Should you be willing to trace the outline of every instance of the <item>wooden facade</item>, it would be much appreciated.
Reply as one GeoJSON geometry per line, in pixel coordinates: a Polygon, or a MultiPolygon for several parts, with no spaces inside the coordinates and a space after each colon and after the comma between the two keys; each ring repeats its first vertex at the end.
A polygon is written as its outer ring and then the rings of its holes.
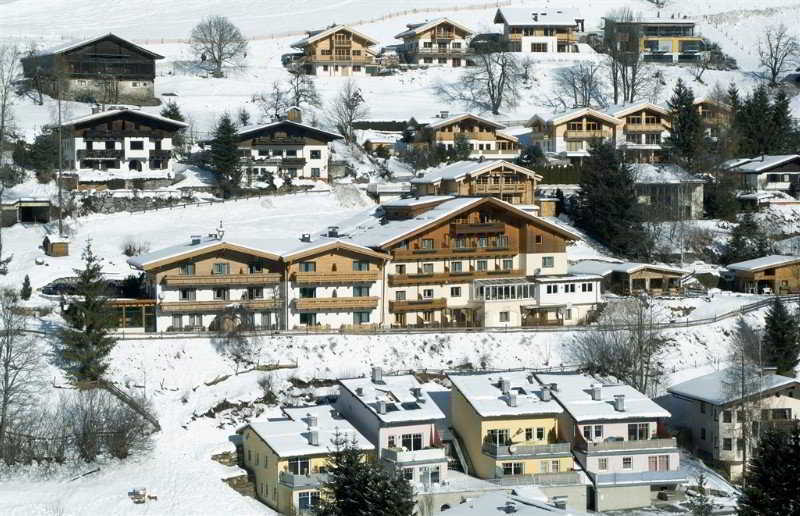
{"type": "Polygon", "coordinates": [[[344,25],[340,25],[320,31],[309,32],[306,38],[294,44],[293,47],[302,51],[303,55],[299,62],[304,66],[306,73],[321,75],[359,75],[367,72],[366,67],[374,65],[375,59],[375,52],[371,48],[379,42],[344,25]]]}
{"type": "Polygon", "coordinates": [[[408,29],[394,37],[404,40],[399,50],[402,61],[408,64],[435,65],[442,65],[458,67],[467,65],[467,56],[469,51],[468,40],[474,32],[461,25],[444,18],[430,22],[407,25],[408,29]]]}
{"type": "Polygon", "coordinates": [[[785,294],[795,294],[800,293],[800,257],[793,259],[787,256],[784,263],[774,266],[760,267],[753,270],[736,270],[735,288],[740,292],[785,294]]]}
{"type": "Polygon", "coordinates": [[[444,178],[437,182],[426,183],[418,182],[413,184],[414,192],[420,195],[448,195],[474,197],[485,196],[491,196],[516,205],[533,205],[537,182],[542,179],[532,171],[505,161],[495,161],[488,164],[483,168],[454,179],[444,178]]]}
{"type": "Polygon", "coordinates": [[[442,120],[436,120],[422,124],[413,119],[409,120],[408,126],[415,128],[412,145],[421,145],[429,147],[435,147],[440,145],[448,149],[454,148],[457,139],[464,138],[470,149],[470,159],[476,159],[482,157],[498,159],[516,157],[520,151],[517,138],[501,132],[504,127],[500,124],[482,118],[472,114],[465,114],[450,117],[443,113],[442,120]]]}

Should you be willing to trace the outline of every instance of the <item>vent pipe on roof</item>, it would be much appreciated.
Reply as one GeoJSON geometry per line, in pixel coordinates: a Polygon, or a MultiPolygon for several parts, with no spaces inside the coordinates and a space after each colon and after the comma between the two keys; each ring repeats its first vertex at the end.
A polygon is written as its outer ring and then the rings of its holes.
{"type": "Polygon", "coordinates": [[[357,396],[362,397],[364,396],[364,391],[363,387],[358,387],[357,386],[356,391],[357,396]]]}
{"type": "Polygon", "coordinates": [[[202,236],[200,235],[191,235],[191,245],[196,245],[201,243],[202,236]]]}
{"type": "Polygon", "coordinates": [[[623,394],[617,394],[615,395],[614,396],[614,402],[615,410],[619,412],[624,412],[625,410],[625,395],[623,394]]]}
{"type": "Polygon", "coordinates": [[[547,402],[552,400],[550,388],[546,385],[542,387],[542,401],[543,401],[547,402]]]}
{"type": "Polygon", "coordinates": [[[499,381],[499,383],[502,394],[508,394],[510,390],[510,381],[501,377],[499,381]]]}
{"type": "Polygon", "coordinates": [[[309,413],[308,415],[307,413],[307,420],[309,428],[313,428],[317,427],[318,423],[318,417],[314,416],[309,413]]]}
{"type": "Polygon", "coordinates": [[[328,232],[327,236],[333,238],[337,238],[339,235],[339,227],[337,226],[331,226],[329,227],[328,228],[328,232]]]}
{"type": "Polygon", "coordinates": [[[602,384],[596,383],[591,385],[591,389],[592,399],[594,401],[601,401],[602,397],[602,384]]]}
{"type": "Polygon", "coordinates": [[[383,415],[386,414],[386,403],[384,400],[380,400],[377,402],[378,412],[378,413],[383,415]]]}
{"type": "Polygon", "coordinates": [[[383,383],[382,376],[382,368],[379,366],[377,366],[372,368],[372,373],[371,378],[372,382],[378,384],[383,383]]]}
{"type": "Polygon", "coordinates": [[[558,384],[554,382],[553,382],[549,384],[549,387],[551,391],[556,392],[558,391],[558,384]]]}
{"type": "Polygon", "coordinates": [[[311,242],[311,237],[310,233],[303,233],[300,238],[301,242],[311,242]]]}
{"type": "Polygon", "coordinates": [[[309,445],[314,446],[319,446],[319,435],[318,431],[314,430],[313,430],[308,433],[308,441],[309,445]]]}
{"type": "Polygon", "coordinates": [[[509,406],[512,407],[517,407],[518,402],[517,398],[517,394],[513,392],[510,392],[507,396],[507,401],[509,406]]]}
{"type": "Polygon", "coordinates": [[[445,110],[441,110],[443,111],[440,111],[440,118],[443,119],[447,119],[449,116],[449,111],[445,110]]]}
{"type": "Polygon", "coordinates": [[[422,391],[420,387],[412,387],[411,390],[412,395],[416,398],[419,399],[422,395],[422,391]]]}

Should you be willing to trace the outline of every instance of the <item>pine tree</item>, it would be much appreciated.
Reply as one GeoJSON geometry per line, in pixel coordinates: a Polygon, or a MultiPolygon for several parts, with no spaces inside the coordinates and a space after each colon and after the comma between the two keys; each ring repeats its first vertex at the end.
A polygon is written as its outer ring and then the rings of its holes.
{"type": "MultiPolygon", "coordinates": [[[[180,110],[180,108],[176,102],[170,99],[161,110],[160,115],[169,119],[181,122],[185,122],[185,118],[180,110]]],[[[176,149],[183,150],[185,145],[185,140],[183,130],[179,130],[173,135],[172,140],[173,145],[176,149]]]]}
{"type": "Polygon", "coordinates": [[[240,156],[238,148],[237,129],[230,115],[226,112],[220,118],[216,127],[211,145],[211,167],[217,174],[224,196],[228,197],[239,188],[242,176],[242,170],[240,164],[240,156]]]}
{"type": "Polygon", "coordinates": [[[349,440],[338,432],[333,439],[333,449],[328,460],[328,480],[321,486],[320,503],[315,512],[321,516],[410,516],[413,512],[415,503],[412,488],[409,482],[398,474],[386,470],[378,463],[368,460],[363,451],[358,448],[355,440],[349,440]]]}
{"type": "Polygon", "coordinates": [[[704,473],[701,473],[698,478],[698,495],[688,500],[687,505],[693,516],[711,516],[713,511],[713,504],[706,492],[707,490],[707,481],[704,473]]]}
{"type": "Polygon", "coordinates": [[[703,190],[704,196],[704,208],[707,217],[713,219],[720,219],[730,221],[734,221],[739,210],[739,206],[736,195],[736,181],[732,174],[723,171],[722,173],[715,174],[713,180],[709,180],[704,186],[703,190]]]}
{"type": "Polygon", "coordinates": [[[760,248],[764,244],[757,244],[762,237],[763,232],[760,229],[758,224],[753,216],[752,212],[745,212],[740,218],[738,223],[733,229],[725,253],[721,259],[724,264],[736,263],[764,256],[764,254],[760,254],[760,248]]]}
{"type": "Polygon", "coordinates": [[[686,169],[692,171],[696,171],[705,139],[702,121],[694,103],[694,95],[691,89],[686,87],[682,80],[678,79],[672,96],[668,103],[670,114],[670,122],[671,126],[670,135],[667,139],[666,145],[672,158],[686,169]]]}
{"type": "Polygon", "coordinates": [[[26,300],[30,299],[32,292],[29,276],[26,274],[24,278],[22,286],[20,292],[20,297],[22,300],[26,300]]]}
{"type": "Polygon", "coordinates": [[[783,90],[779,89],[774,98],[769,115],[771,119],[772,137],[769,142],[769,147],[768,152],[771,154],[789,154],[795,152],[795,127],[791,113],[790,100],[783,90]]]}
{"type": "Polygon", "coordinates": [[[613,252],[629,258],[646,258],[651,248],[650,239],[644,227],[642,215],[635,189],[633,172],[631,167],[621,162],[618,154],[613,145],[603,142],[593,147],[582,171],[576,219],[577,225],[609,248],[613,252]]]}
{"type": "Polygon", "coordinates": [[[743,516],[758,516],[778,514],[796,516],[800,515],[800,467],[800,426],[795,422],[790,432],[773,429],[769,430],[762,436],[746,471],[746,486],[738,500],[738,515],[743,516]]]}
{"type": "Polygon", "coordinates": [[[464,133],[459,133],[455,138],[453,147],[454,151],[454,157],[453,161],[457,161],[468,160],[470,156],[471,150],[470,144],[468,139],[464,133]]]}
{"type": "Polygon", "coordinates": [[[96,381],[102,377],[108,366],[106,359],[117,341],[109,334],[117,325],[115,313],[108,300],[109,291],[107,282],[102,276],[102,259],[95,255],[89,241],[82,254],[84,269],[74,269],[77,276],[77,282],[75,288],[75,299],[70,301],[70,308],[63,313],[68,326],[59,330],[59,339],[61,343],[61,356],[65,363],[67,373],[74,381],[96,381]]]}
{"type": "Polygon", "coordinates": [[[766,86],[760,85],[744,101],[741,112],[742,146],[741,150],[743,155],[760,155],[769,153],[771,143],[775,136],[774,120],[770,115],[772,107],[766,86]]]}
{"type": "Polygon", "coordinates": [[[243,127],[249,125],[250,121],[250,114],[245,107],[241,107],[237,113],[237,118],[239,125],[243,127]]]}
{"type": "Polygon", "coordinates": [[[798,365],[800,350],[798,322],[789,312],[780,297],[776,296],[765,320],[765,328],[762,340],[763,351],[766,363],[777,368],[777,374],[791,377],[795,376],[794,368],[798,365]]]}

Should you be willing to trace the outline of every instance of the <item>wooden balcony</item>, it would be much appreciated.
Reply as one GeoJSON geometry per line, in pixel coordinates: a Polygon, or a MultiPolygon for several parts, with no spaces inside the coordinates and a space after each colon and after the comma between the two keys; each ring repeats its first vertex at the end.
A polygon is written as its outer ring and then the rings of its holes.
{"type": "Polygon", "coordinates": [[[605,131],[601,130],[567,130],[565,133],[565,138],[570,139],[586,139],[605,138],[611,135],[605,131]]]}
{"type": "Polygon", "coordinates": [[[434,35],[434,39],[437,40],[451,40],[455,38],[455,33],[453,32],[435,32],[434,35]]]}
{"type": "Polygon", "coordinates": [[[659,123],[655,124],[648,124],[626,124],[624,127],[624,131],[632,133],[648,133],[657,132],[659,133],[664,130],[663,125],[659,123]]]}
{"type": "Polygon", "coordinates": [[[423,311],[432,310],[439,310],[447,307],[447,300],[444,298],[434,298],[430,299],[411,300],[397,301],[389,301],[389,311],[394,313],[403,312],[423,311]]]}
{"type": "MultiPolygon", "coordinates": [[[[524,193],[528,188],[527,184],[519,183],[488,183],[486,184],[476,183],[470,185],[470,194],[473,195],[501,193],[524,193]]],[[[514,151],[506,151],[509,152],[516,152],[514,151]]]]}
{"type": "Polygon", "coordinates": [[[281,273],[257,273],[253,274],[224,275],[220,274],[204,275],[168,275],[164,278],[168,286],[183,287],[181,286],[191,287],[205,285],[259,285],[276,284],[281,281],[281,273]]]}
{"type": "Polygon", "coordinates": [[[306,142],[304,138],[300,137],[287,137],[283,138],[271,137],[259,137],[252,140],[252,145],[254,146],[298,145],[305,145],[306,142]]]}
{"type": "Polygon", "coordinates": [[[366,64],[374,62],[372,56],[334,55],[316,55],[312,56],[308,56],[301,61],[313,63],[315,62],[328,63],[330,62],[343,63],[366,64]]]}
{"type": "Polygon", "coordinates": [[[487,257],[510,256],[516,255],[518,252],[512,240],[509,238],[507,244],[495,243],[487,247],[477,247],[473,244],[469,244],[463,247],[455,247],[455,242],[452,242],[452,247],[448,247],[444,246],[439,248],[425,249],[397,249],[392,251],[393,258],[397,260],[410,259],[416,260],[430,258],[452,258],[461,257],[465,258],[476,257],[487,257]]]}
{"type": "Polygon", "coordinates": [[[120,160],[124,159],[124,151],[120,149],[81,149],[77,151],[77,156],[79,160],[84,159],[107,159],[120,160]]]}
{"type": "Polygon", "coordinates": [[[363,283],[375,282],[380,279],[380,271],[355,271],[351,272],[327,272],[323,273],[313,272],[296,272],[292,274],[291,278],[293,282],[300,284],[340,284],[363,283]]]}
{"type": "Polygon", "coordinates": [[[403,275],[388,275],[389,285],[393,287],[410,285],[441,284],[462,283],[470,281],[474,279],[487,278],[518,277],[524,277],[524,272],[519,269],[498,269],[500,270],[482,271],[473,271],[411,274],[403,275]]]}
{"type": "Polygon", "coordinates": [[[328,297],[326,298],[299,298],[294,300],[294,308],[299,311],[339,310],[344,311],[370,309],[378,307],[379,297],[328,297]]]}
{"type": "Polygon", "coordinates": [[[160,150],[149,150],[149,159],[154,160],[152,159],[161,160],[169,160],[172,156],[172,152],[169,150],[160,150]]]}
{"type": "Polygon", "coordinates": [[[277,298],[272,299],[254,300],[225,300],[203,301],[189,301],[163,302],[159,305],[162,312],[188,313],[193,312],[220,312],[231,306],[240,306],[249,310],[269,310],[278,309],[281,304],[281,300],[277,298]]]}
{"type": "MultiPolygon", "coordinates": [[[[452,223],[450,226],[451,232],[457,234],[470,234],[493,233],[503,233],[505,230],[505,224],[501,222],[497,223],[452,223]]],[[[475,185],[478,186],[500,186],[498,185],[475,185]]]]}
{"type": "Polygon", "coordinates": [[[577,41],[577,35],[573,32],[566,32],[568,33],[556,34],[556,38],[558,42],[569,42],[573,43],[577,41]]]}

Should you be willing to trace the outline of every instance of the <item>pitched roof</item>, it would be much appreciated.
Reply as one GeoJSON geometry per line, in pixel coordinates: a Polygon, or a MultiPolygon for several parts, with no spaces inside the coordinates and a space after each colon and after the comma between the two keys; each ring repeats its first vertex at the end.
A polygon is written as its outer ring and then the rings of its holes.
{"type": "Polygon", "coordinates": [[[790,154],[788,155],[765,155],[758,157],[752,158],[745,160],[733,160],[729,162],[731,169],[744,173],[760,173],[797,159],[800,165],[800,155],[796,154],[790,154]]]}
{"type": "Polygon", "coordinates": [[[481,175],[494,169],[501,166],[505,166],[519,173],[541,180],[543,178],[530,170],[504,160],[488,160],[483,162],[475,161],[461,161],[450,164],[443,167],[433,168],[422,172],[422,176],[411,179],[411,184],[437,184],[444,180],[459,180],[468,177],[481,175]]]}
{"type": "Polygon", "coordinates": [[[238,129],[236,134],[241,138],[245,137],[247,134],[261,131],[267,129],[288,125],[319,134],[330,141],[344,138],[340,134],[328,131],[306,124],[289,120],[279,120],[263,124],[257,124],[241,127],[243,128],[238,129]]]}
{"type": "Polygon", "coordinates": [[[517,416],[543,414],[563,414],[563,409],[554,399],[543,401],[542,385],[533,375],[530,371],[511,371],[507,372],[477,373],[473,374],[452,374],[447,377],[478,414],[483,417],[517,416]],[[511,406],[508,395],[503,393],[501,387],[501,380],[508,380],[510,389],[509,393],[516,394],[516,406],[511,406]]]}
{"type": "Polygon", "coordinates": [[[377,418],[386,423],[444,420],[446,416],[432,399],[429,393],[422,388],[422,384],[412,375],[383,375],[380,383],[374,383],[370,377],[344,379],[340,379],[339,383],[341,387],[347,390],[364,404],[377,418]],[[378,407],[378,401],[384,401],[387,407],[386,414],[379,414],[378,407]],[[413,388],[421,388],[421,395],[418,399],[413,393],[413,388]]]}
{"type": "Polygon", "coordinates": [[[569,266],[569,273],[590,274],[596,274],[601,276],[605,276],[613,272],[620,272],[628,274],[634,273],[641,270],[650,269],[664,272],[684,275],[689,273],[687,271],[673,267],[664,265],[629,262],[614,262],[602,260],[582,260],[569,266]]]}
{"type": "Polygon", "coordinates": [[[601,110],[597,110],[617,118],[621,118],[631,113],[646,109],[658,112],[664,115],[669,115],[669,110],[664,106],[648,102],[638,102],[633,104],[621,105],[611,105],[601,110]]]}
{"type": "Polygon", "coordinates": [[[426,31],[443,23],[448,23],[463,30],[469,35],[474,34],[472,30],[462,24],[451,20],[445,17],[441,17],[431,21],[427,21],[422,23],[410,24],[406,25],[408,29],[396,35],[394,39],[402,39],[406,37],[415,35],[426,31]]]}
{"type": "Polygon", "coordinates": [[[62,127],[73,126],[78,124],[126,114],[132,114],[144,118],[150,119],[164,123],[171,124],[177,127],[182,128],[188,127],[187,123],[178,121],[158,115],[135,109],[127,109],[110,109],[96,113],[94,113],[66,121],[62,123],[62,127]]]}
{"type": "Polygon", "coordinates": [[[572,26],[576,25],[576,19],[582,19],[579,11],[573,8],[557,9],[504,8],[499,8],[494,19],[494,23],[504,23],[513,26],[572,26]]]}
{"type": "Polygon", "coordinates": [[[382,259],[389,259],[390,255],[383,253],[377,252],[369,248],[351,242],[336,238],[322,238],[315,241],[304,243],[292,251],[283,254],[283,258],[288,261],[298,260],[308,256],[333,250],[343,249],[352,251],[356,253],[382,259]]]}
{"type": "Polygon", "coordinates": [[[312,31],[308,31],[306,37],[291,44],[291,47],[296,48],[302,48],[313,42],[335,33],[341,30],[345,30],[363,39],[368,42],[370,46],[378,44],[378,41],[362,33],[355,30],[347,25],[336,25],[325,29],[312,31]]]}
{"type": "Polygon", "coordinates": [[[143,53],[148,55],[154,59],[162,59],[165,57],[146,49],[114,34],[108,33],[81,40],[73,40],[35,52],[37,56],[56,54],[67,52],[96,42],[109,37],[128,45],[143,53]]]}
{"type": "Polygon", "coordinates": [[[753,369],[750,376],[753,381],[745,381],[745,389],[741,389],[741,378],[736,368],[728,368],[693,379],[671,386],[666,390],[672,394],[704,401],[716,405],[722,405],[741,399],[741,391],[745,390],[747,395],[751,395],[765,393],[774,389],[783,387],[798,383],[796,379],[771,373],[759,374],[760,371],[753,369]]]}
{"type": "Polygon", "coordinates": [[[545,119],[535,114],[531,119],[540,119],[547,123],[556,124],[564,123],[578,117],[587,115],[596,117],[606,121],[614,125],[619,125],[623,123],[623,121],[613,116],[598,110],[591,108],[577,108],[545,119]]]}
{"type": "Polygon", "coordinates": [[[493,121],[479,116],[472,113],[463,113],[461,114],[457,114],[444,119],[438,119],[436,118],[423,121],[421,119],[418,123],[425,124],[430,128],[435,129],[441,127],[446,126],[464,119],[472,118],[487,125],[489,125],[497,129],[504,129],[506,126],[493,121]]]}
{"type": "Polygon", "coordinates": [[[734,263],[727,265],[727,268],[733,270],[738,271],[755,272],[763,269],[788,265],[795,263],[800,263],[800,256],[776,255],[769,255],[763,257],[734,263]]]}

